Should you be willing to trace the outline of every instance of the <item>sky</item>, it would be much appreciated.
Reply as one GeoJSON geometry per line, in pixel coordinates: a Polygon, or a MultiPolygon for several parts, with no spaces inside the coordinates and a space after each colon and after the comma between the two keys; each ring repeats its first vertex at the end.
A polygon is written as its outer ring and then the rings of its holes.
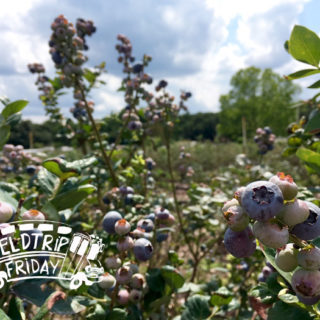
{"type": "MultiPolygon", "coordinates": [[[[51,33],[50,25],[56,16],[63,14],[73,23],[79,17],[93,20],[98,30],[88,40],[89,50],[85,53],[90,57],[86,67],[92,67],[105,60],[108,73],[103,76],[108,85],[96,89],[91,96],[95,102],[95,117],[99,118],[121,110],[125,105],[122,94],[116,90],[120,87],[122,75],[122,67],[117,61],[117,53],[115,49],[117,34],[122,33],[130,38],[133,46],[133,54],[139,62],[145,52],[152,56],[153,60],[147,70],[156,82],[165,78],[169,83],[168,90],[177,96],[181,90],[191,91],[193,95],[188,104],[190,112],[219,112],[219,96],[230,91],[230,78],[240,69],[252,66],[263,68],[271,68],[283,76],[306,67],[301,63],[297,62],[284,50],[283,46],[295,24],[304,25],[319,34],[320,30],[319,18],[320,0],[134,0],[13,0],[7,1],[1,0],[0,5],[0,95],[9,97],[10,100],[27,99],[30,103],[23,112],[23,117],[39,123],[46,119],[44,108],[38,98],[39,94],[35,85],[35,75],[30,74],[27,68],[28,63],[39,62],[43,63],[50,77],[54,77],[54,66],[49,53],[48,41],[51,33]]],[[[67,94],[58,102],[65,116],[70,116],[69,110],[73,104],[72,94],[67,94]]],[[[305,99],[315,94],[311,89],[304,89],[299,98],[305,99]]],[[[307,78],[296,82],[304,88],[313,83],[313,79],[307,78]]]]}

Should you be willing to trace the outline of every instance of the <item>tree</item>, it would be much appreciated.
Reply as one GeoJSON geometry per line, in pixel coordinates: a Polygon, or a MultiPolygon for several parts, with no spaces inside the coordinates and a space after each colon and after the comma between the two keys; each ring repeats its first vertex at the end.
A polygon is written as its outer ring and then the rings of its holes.
{"type": "Polygon", "coordinates": [[[274,133],[278,135],[285,135],[287,125],[295,119],[295,115],[293,111],[290,107],[294,98],[300,91],[300,87],[290,81],[286,80],[276,73],[269,69],[262,70],[255,67],[248,68],[239,70],[231,79],[231,84],[232,88],[229,93],[220,97],[220,102],[221,108],[219,120],[219,136],[221,136],[236,141],[240,141],[242,134],[242,117],[246,118],[247,134],[250,138],[253,136],[257,127],[262,127],[267,126],[271,127],[274,133]]]}

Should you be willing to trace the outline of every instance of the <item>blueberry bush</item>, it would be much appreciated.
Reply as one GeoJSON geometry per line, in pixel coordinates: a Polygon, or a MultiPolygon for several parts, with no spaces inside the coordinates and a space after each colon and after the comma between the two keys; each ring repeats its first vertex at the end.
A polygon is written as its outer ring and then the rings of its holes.
{"type": "MultiPolygon", "coordinates": [[[[104,129],[110,122],[94,118],[94,102],[91,97],[92,90],[104,90],[102,76],[106,71],[104,63],[88,68],[89,52],[88,38],[99,32],[93,22],[79,18],[74,25],[61,14],[51,24],[52,33],[49,42],[49,52],[55,67],[55,75],[49,76],[44,65],[38,62],[28,64],[28,69],[35,77],[40,99],[52,124],[58,128],[58,135],[68,139],[73,147],[70,153],[58,149],[48,154],[32,153],[20,145],[7,144],[12,126],[20,122],[22,109],[29,103],[25,100],[11,101],[1,98],[3,106],[0,118],[0,146],[2,150],[0,161],[0,231],[17,222],[39,224],[49,220],[58,226],[71,226],[72,232],[102,238],[103,246],[98,265],[100,271],[98,279],[91,285],[76,280],[72,282],[54,278],[48,279],[35,278],[9,282],[0,281],[0,319],[173,319],[177,320],[216,319],[320,319],[320,215],[319,202],[320,144],[319,140],[320,126],[319,93],[307,102],[300,102],[293,106],[307,111],[298,122],[288,124],[288,142],[276,138],[269,126],[257,129],[253,142],[245,155],[238,144],[218,143],[211,155],[213,146],[174,140],[176,127],[181,115],[186,114],[188,101],[193,95],[187,90],[182,90],[178,99],[170,93],[170,84],[164,79],[154,80],[147,70],[153,58],[145,53],[139,61],[135,58],[131,41],[124,35],[118,35],[115,47],[123,74],[120,91],[123,95],[123,109],[111,119],[117,123],[116,135],[112,139],[104,129]],[[72,93],[74,101],[69,117],[64,115],[59,106],[60,95],[72,93]]],[[[287,76],[287,81],[320,73],[320,37],[302,26],[295,26],[285,47],[292,57],[312,66],[287,76]]],[[[35,229],[1,233],[0,244],[1,259],[7,254],[6,249],[16,246],[25,252],[36,251],[48,244],[43,231],[35,229]],[[28,245],[24,242],[27,237],[31,239],[28,245]]],[[[44,254],[36,256],[36,261],[54,266],[55,257],[44,254]]],[[[78,265],[70,258],[68,273],[76,272],[78,265]]],[[[15,276],[22,272],[22,265],[11,269],[15,276]]],[[[311,88],[320,88],[318,80],[311,88]]],[[[5,267],[0,263],[0,277],[5,267]]]]}

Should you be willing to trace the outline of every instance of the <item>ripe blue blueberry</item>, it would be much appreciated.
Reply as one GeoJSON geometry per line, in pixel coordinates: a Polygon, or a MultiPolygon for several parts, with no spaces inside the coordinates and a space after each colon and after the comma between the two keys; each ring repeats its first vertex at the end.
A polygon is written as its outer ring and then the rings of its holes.
{"type": "Polygon", "coordinates": [[[320,236],[320,208],[318,207],[314,204],[308,201],[305,201],[308,207],[309,211],[309,215],[307,219],[303,222],[294,226],[291,232],[299,238],[303,240],[311,240],[316,238],[320,236]]]}
{"type": "Polygon", "coordinates": [[[234,256],[240,258],[247,257],[253,254],[256,248],[256,242],[251,230],[249,226],[247,228],[243,230],[238,232],[228,228],[224,236],[224,243],[226,250],[234,256]]]}
{"type": "Polygon", "coordinates": [[[146,261],[150,259],[153,253],[153,249],[152,245],[150,241],[144,238],[140,238],[135,241],[133,249],[134,254],[137,260],[142,261],[146,261]]]}
{"type": "Polygon", "coordinates": [[[102,226],[103,224],[103,229],[110,234],[114,234],[115,232],[115,224],[117,221],[122,219],[122,217],[120,213],[116,211],[110,211],[104,216],[102,226]]]}
{"type": "Polygon", "coordinates": [[[281,191],[279,187],[273,183],[268,181],[256,181],[248,185],[244,191],[241,198],[241,205],[252,219],[262,221],[266,221],[277,215],[283,207],[283,197],[281,191]]]}

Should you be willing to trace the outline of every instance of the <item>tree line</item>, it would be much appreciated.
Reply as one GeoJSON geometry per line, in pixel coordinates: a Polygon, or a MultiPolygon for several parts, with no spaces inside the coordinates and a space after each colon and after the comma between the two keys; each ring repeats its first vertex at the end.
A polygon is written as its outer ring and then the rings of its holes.
{"type": "MultiPolygon", "coordinates": [[[[287,126],[299,116],[292,106],[301,90],[298,86],[270,69],[261,70],[255,67],[250,67],[238,71],[232,78],[230,82],[230,91],[226,94],[220,96],[220,112],[195,113],[195,114],[186,113],[180,116],[175,126],[174,135],[175,140],[192,140],[241,141],[243,121],[245,121],[247,136],[250,138],[254,136],[257,127],[270,126],[276,135],[285,136],[287,126]]],[[[10,143],[23,145],[25,148],[29,148],[31,143],[34,147],[46,145],[70,145],[70,141],[65,134],[62,134],[60,125],[51,121],[47,121],[41,124],[36,124],[28,120],[23,120],[12,128],[10,143]]],[[[105,134],[110,143],[115,140],[122,124],[121,120],[116,114],[112,114],[101,121],[101,129],[105,134]]]]}

